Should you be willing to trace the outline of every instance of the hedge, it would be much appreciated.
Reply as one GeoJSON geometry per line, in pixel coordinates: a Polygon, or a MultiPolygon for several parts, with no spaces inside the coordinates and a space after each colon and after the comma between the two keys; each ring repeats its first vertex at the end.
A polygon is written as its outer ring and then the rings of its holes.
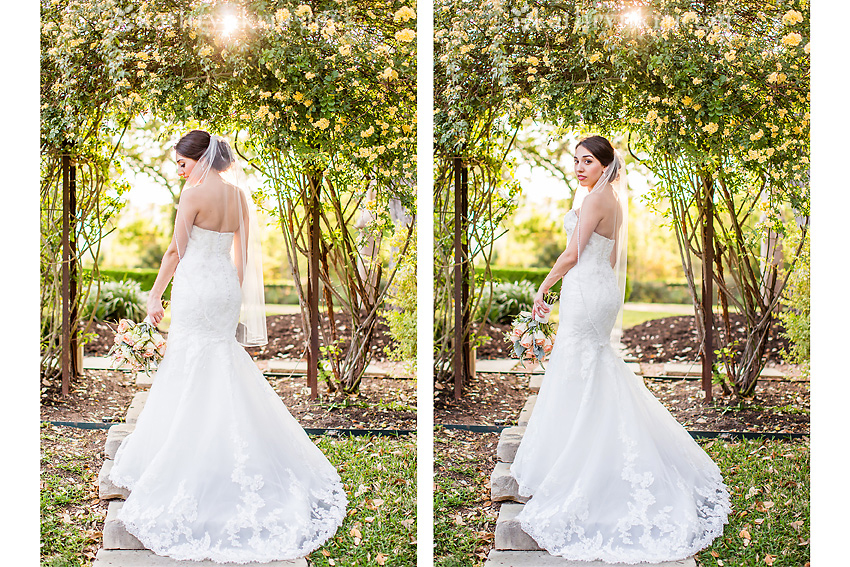
{"type": "MultiPolygon", "coordinates": [[[[691,304],[691,297],[686,283],[678,282],[650,281],[633,281],[629,278],[626,283],[626,301],[653,303],[691,304]]],[[[541,268],[501,267],[497,268],[491,267],[491,271],[494,281],[509,283],[523,281],[529,281],[538,288],[549,272],[551,268],[541,268]]],[[[560,289],[560,281],[552,288],[556,291],[560,289]]]]}

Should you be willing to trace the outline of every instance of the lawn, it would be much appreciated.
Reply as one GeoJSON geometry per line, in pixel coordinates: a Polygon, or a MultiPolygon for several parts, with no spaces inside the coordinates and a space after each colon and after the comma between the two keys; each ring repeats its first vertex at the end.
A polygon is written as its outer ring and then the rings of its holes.
{"type": "MultiPolygon", "coordinates": [[[[803,567],[808,565],[810,555],[809,536],[810,525],[809,504],[809,441],[742,440],[733,442],[711,440],[699,442],[721,469],[732,498],[732,513],[721,537],[715,540],[711,546],[695,556],[699,567],[721,567],[744,566],[803,567]]],[[[482,460],[476,454],[482,447],[472,448],[473,443],[439,435],[435,457],[435,492],[434,510],[435,567],[480,567],[492,545],[495,519],[489,500],[489,479],[476,471],[476,463],[482,460]]]]}
{"type": "MultiPolygon", "coordinates": [[[[339,471],[349,500],[348,515],[335,536],[308,558],[313,566],[364,566],[369,565],[408,566],[416,563],[415,523],[416,473],[416,437],[335,437],[323,436],[313,439],[339,471]]],[[[89,567],[97,550],[102,544],[102,532],[106,506],[97,496],[97,477],[102,460],[100,455],[105,437],[105,430],[96,431],[44,425],[41,431],[41,567],[89,567]]]]}

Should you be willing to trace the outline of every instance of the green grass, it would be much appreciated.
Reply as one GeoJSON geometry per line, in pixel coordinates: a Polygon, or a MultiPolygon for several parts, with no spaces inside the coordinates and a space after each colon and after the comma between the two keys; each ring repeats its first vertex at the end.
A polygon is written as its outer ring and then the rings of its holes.
{"type": "Polygon", "coordinates": [[[803,567],[810,559],[809,537],[810,527],[809,501],[810,481],[810,452],[808,442],[742,440],[734,442],[709,442],[702,445],[720,468],[730,492],[733,511],[721,537],[715,540],[711,546],[697,555],[698,565],[706,567],[721,567],[769,565],[771,555],[773,567],[803,567]]]}
{"type": "Polygon", "coordinates": [[[308,556],[311,564],[318,567],[333,566],[351,567],[380,565],[405,567],[416,564],[415,525],[416,483],[416,442],[413,436],[399,438],[383,437],[353,437],[333,438],[325,436],[314,440],[322,451],[338,469],[349,500],[346,519],[334,537],[321,548],[308,556]]]}
{"type": "MultiPolygon", "coordinates": [[[[462,455],[462,451],[453,450],[450,457],[445,449],[435,450],[434,535],[434,567],[476,567],[483,564],[484,554],[483,548],[492,538],[492,529],[496,517],[487,511],[484,504],[489,493],[489,477],[480,473],[476,468],[481,460],[462,455]]],[[[434,437],[458,450],[464,442],[434,437]]]]}
{"type": "Polygon", "coordinates": [[[624,309],[623,314],[623,329],[627,329],[644,322],[657,319],[681,315],[681,313],[671,312],[633,311],[635,310],[624,309]]]}
{"type": "Polygon", "coordinates": [[[70,438],[64,436],[60,428],[42,426],[41,436],[42,442],[61,443],[52,447],[70,447],[67,451],[44,447],[41,457],[42,470],[40,476],[41,547],[40,552],[42,567],[88,567],[91,563],[93,544],[98,543],[100,524],[104,519],[102,514],[94,510],[90,504],[97,496],[95,487],[96,473],[89,469],[85,461],[91,459],[89,455],[73,451],[70,438]]]}
{"type": "MultiPolygon", "coordinates": [[[[714,440],[700,443],[720,468],[731,494],[733,511],[721,537],[717,538],[710,547],[696,555],[697,564],[701,567],[762,566],[769,554],[773,559],[773,567],[803,567],[809,560],[809,446],[807,442],[744,440],[732,442],[714,440]],[[750,537],[748,543],[741,535],[744,529],[750,537]]],[[[491,543],[487,528],[495,519],[487,516],[473,460],[461,458],[447,452],[460,444],[455,441],[442,439],[449,447],[435,452],[435,465],[434,534],[436,567],[480,567],[483,563],[481,550],[491,543]]]]}

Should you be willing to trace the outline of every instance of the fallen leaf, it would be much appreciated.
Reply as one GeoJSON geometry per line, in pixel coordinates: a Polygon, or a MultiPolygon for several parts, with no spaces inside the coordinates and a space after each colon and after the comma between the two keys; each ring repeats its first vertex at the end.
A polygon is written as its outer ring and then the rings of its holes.
{"type": "Polygon", "coordinates": [[[746,527],[739,532],[739,537],[743,538],[748,540],[752,538],[746,527]]]}
{"type": "Polygon", "coordinates": [[[413,518],[409,518],[401,521],[401,524],[408,529],[412,527],[414,520],[413,518]]]}
{"type": "Polygon", "coordinates": [[[329,565],[334,566],[335,566],[335,560],[329,558],[328,561],[329,565]]]}
{"type": "Polygon", "coordinates": [[[329,557],[330,556],[330,552],[324,549],[322,549],[321,552],[325,557],[329,557]]]}
{"type": "Polygon", "coordinates": [[[777,557],[772,555],[768,554],[767,554],[764,559],[765,563],[769,566],[772,566],[776,558],[777,557]]]}
{"type": "Polygon", "coordinates": [[[713,551],[710,551],[710,556],[711,554],[714,558],[718,558],[719,556],[719,554],[715,551],[711,550],[713,551]]]}
{"type": "Polygon", "coordinates": [[[387,556],[382,553],[378,553],[375,559],[379,566],[380,565],[384,565],[386,561],[387,557],[387,556]]]}
{"type": "Polygon", "coordinates": [[[800,530],[804,522],[801,520],[797,520],[799,521],[791,522],[790,525],[796,530],[800,530]]]}

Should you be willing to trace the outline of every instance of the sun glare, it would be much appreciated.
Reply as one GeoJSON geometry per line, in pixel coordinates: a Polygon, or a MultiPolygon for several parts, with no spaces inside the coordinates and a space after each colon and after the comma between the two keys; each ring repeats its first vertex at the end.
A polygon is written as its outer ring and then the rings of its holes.
{"type": "Polygon", "coordinates": [[[626,24],[636,27],[640,26],[642,22],[642,15],[640,10],[635,9],[625,14],[625,18],[626,24]]]}
{"type": "Polygon", "coordinates": [[[221,25],[222,27],[222,34],[227,36],[231,34],[237,30],[240,24],[239,19],[236,15],[228,14],[223,17],[221,25]]]}

